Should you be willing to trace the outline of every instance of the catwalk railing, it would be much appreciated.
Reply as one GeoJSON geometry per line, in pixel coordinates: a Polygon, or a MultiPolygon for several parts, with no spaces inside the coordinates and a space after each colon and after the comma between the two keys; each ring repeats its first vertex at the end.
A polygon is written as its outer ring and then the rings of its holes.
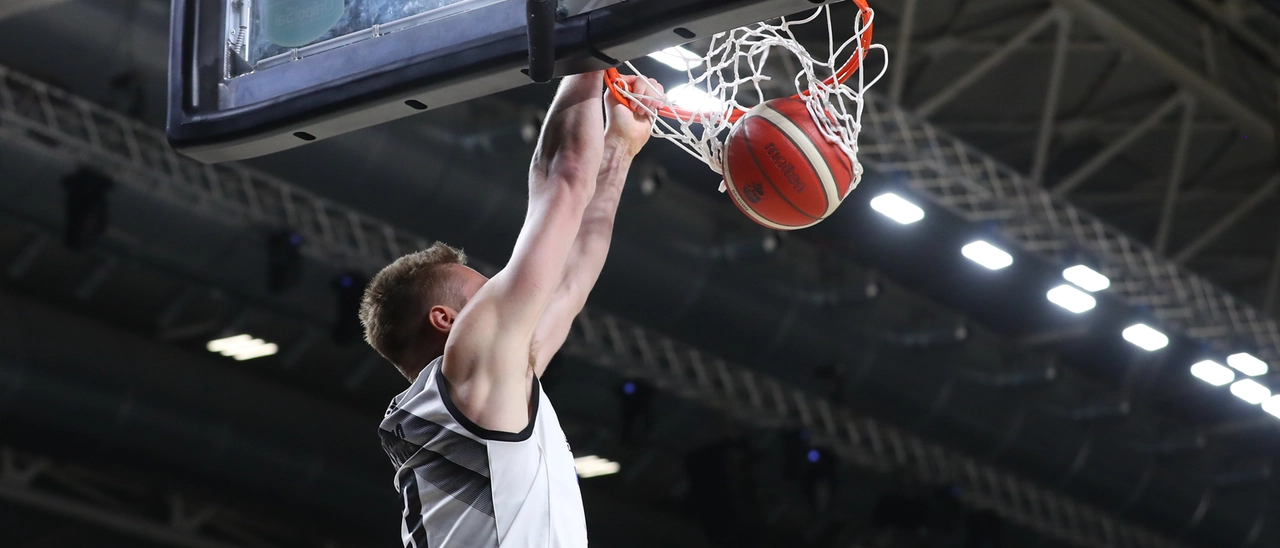
{"type": "MultiPolygon", "coordinates": [[[[1123,522],[1099,510],[894,427],[855,414],[824,399],[704,353],[661,334],[592,309],[579,316],[564,352],[584,358],[589,363],[646,379],[668,391],[765,427],[803,427],[852,464],[879,469],[902,469],[923,479],[959,483],[970,505],[992,509],[1012,521],[1050,537],[1083,547],[1159,548],[1184,546],[1147,529],[1123,522]]],[[[309,255],[341,267],[378,269],[404,252],[426,246],[427,240],[326,200],[265,173],[235,164],[203,165],[180,156],[167,146],[162,132],[0,66],[0,137],[98,168],[134,190],[167,199],[178,206],[211,214],[226,222],[250,223],[275,228],[287,227],[304,235],[309,255]]]]}

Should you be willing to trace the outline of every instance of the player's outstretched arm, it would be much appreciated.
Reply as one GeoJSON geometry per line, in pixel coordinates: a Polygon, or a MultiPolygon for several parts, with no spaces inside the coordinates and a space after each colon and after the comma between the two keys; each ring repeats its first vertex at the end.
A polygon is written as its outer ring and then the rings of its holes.
{"type": "Polygon", "coordinates": [[[504,432],[520,432],[529,422],[528,402],[532,371],[531,347],[534,329],[561,281],[569,255],[589,202],[595,194],[597,171],[601,162],[604,134],[601,73],[597,72],[565,78],[549,111],[530,169],[528,213],[508,264],[474,295],[453,325],[444,350],[443,371],[452,398],[459,411],[481,428],[504,432]]]}
{"type": "MultiPolygon", "coordinates": [[[[605,93],[607,121],[603,158],[599,168],[595,192],[584,213],[580,227],[570,252],[562,278],[535,331],[534,370],[540,377],[548,363],[565,341],[574,319],[582,310],[602,270],[610,247],[615,218],[621,195],[632,160],[649,140],[654,120],[648,112],[638,105],[632,109],[617,102],[611,94],[605,93]]],[[[661,96],[663,89],[655,80],[624,76],[628,87],[638,96],[661,96]]],[[[651,109],[657,109],[654,101],[643,101],[651,109]]]]}

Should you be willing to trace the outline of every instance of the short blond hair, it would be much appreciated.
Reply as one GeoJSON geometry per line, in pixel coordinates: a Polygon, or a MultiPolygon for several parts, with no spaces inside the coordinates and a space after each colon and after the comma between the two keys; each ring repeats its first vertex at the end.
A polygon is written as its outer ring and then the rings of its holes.
{"type": "Polygon", "coordinates": [[[426,364],[405,363],[413,358],[412,351],[420,345],[420,337],[427,312],[434,306],[442,305],[460,309],[465,303],[460,279],[449,272],[449,265],[466,265],[466,257],[464,251],[436,241],[430,248],[403,256],[387,266],[374,277],[365,290],[359,313],[366,341],[385,358],[393,363],[406,376],[426,364]]]}

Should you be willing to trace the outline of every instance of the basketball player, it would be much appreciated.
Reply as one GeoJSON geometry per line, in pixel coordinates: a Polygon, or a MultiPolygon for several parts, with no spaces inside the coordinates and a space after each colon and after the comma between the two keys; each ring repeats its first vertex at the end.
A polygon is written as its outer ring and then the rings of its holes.
{"type": "MultiPolygon", "coordinates": [[[[603,95],[603,74],[598,72],[565,78],[548,113],[530,170],[528,212],[508,264],[490,280],[465,265],[464,253],[441,243],[398,259],[375,276],[366,290],[360,313],[367,341],[412,383],[408,389],[393,399],[379,430],[383,446],[396,468],[395,484],[404,502],[401,536],[406,548],[495,547],[581,548],[587,545],[584,513],[572,456],[564,433],[538,379],[563,342],[599,276],[608,251],[615,214],[630,162],[648,140],[653,121],[639,105],[633,110],[603,95]]],[[[637,92],[662,91],[656,82],[631,78],[627,83],[637,92]]]]}

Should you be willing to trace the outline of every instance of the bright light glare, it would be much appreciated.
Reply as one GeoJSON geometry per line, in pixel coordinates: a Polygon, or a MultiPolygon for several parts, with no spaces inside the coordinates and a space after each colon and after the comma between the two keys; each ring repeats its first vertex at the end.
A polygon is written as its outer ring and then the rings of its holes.
{"type": "Polygon", "coordinates": [[[1204,360],[1191,366],[1190,370],[1192,375],[1214,386],[1223,386],[1232,382],[1235,378],[1234,372],[1219,363],[1209,360],[1204,360]]]}
{"type": "Polygon", "coordinates": [[[1243,379],[1232,384],[1230,389],[1232,394],[1245,401],[1252,404],[1258,404],[1268,400],[1271,396],[1271,390],[1251,379],[1243,379]]]}
{"type": "Polygon", "coordinates": [[[1269,368],[1267,363],[1247,353],[1242,353],[1231,354],[1227,359],[1227,364],[1233,368],[1249,376],[1254,377],[1268,373],[1269,368]]]}
{"type": "Polygon", "coordinates": [[[1063,270],[1063,278],[1070,282],[1089,292],[1095,292],[1107,289],[1110,285],[1110,281],[1108,277],[1084,265],[1076,265],[1063,270]]]}
{"type": "Polygon", "coordinates": [[[1273,416],[1280,417],[1280,395],[1278,395],[1270,398],[1262,403],[1262,409],[1273,416]]]}
{"type": "MultiPolygon", "coordinates": [[[[273,355],[278,352],[278,346],[274,343],[265,343],[250,348],[244,349],[230,356],[236,360],[240,361],[273,355]]],[[[257,342],[262,343],[261,339],[256,339],[257,342]]]]}
{"type": "Polygon", "coordinates": [[[1096,301],[1092,296],[1069,285],[1064,284],[1056,287],[1048,291],[1047,298],[1055,304],[1071,312],[1079,314],[1092,309],[1096,306],[1096,301]]]}
{"type": "Polygon", "coordinates": [[[871,207],[878,212],[903,225],[914,223],[924,219],[924,211],[914,204],[893,193],[886,193],[873,198],[870,202],[871,207]]]}
{"type": "Polygon", "coordinates": [[[723,102],[691,84],[683,84],[667,92],[667,99],[675,106],[698,112],[717,112],[725,109],[723,102]]]}
{"type": "Polygon", "coordinates": [[[1012,256],[1006,252],[985,241],[980,240],[966,245],[962,249],[962,254],[967,258],[991,270],[998,270],[1010,266],[1013,262],[1012,256]]]}
{"type": "Polygon", "coordinates": [[[675,46],[650,54],[649,57],[677,70],[686,71],[703,63],[702,57],[681,46],[675,46]]]}
{"type": "Polygon", "coordinates": [[[1168,346],[1169,340],[1167,336],[1149,326],[1139,323],[1125,329],[1122,333],[1123,338],[1133,344],[1147,351],[1155,351],[1168,346]]]}
{"type": "Polygon", "coordinates": [[[250,335],[246,334],[239,335],[213,340],[207,343],[207,350],[220,353],[234,351],[238,348],[245,346],[251,343],[253,339],[250,335]]]}
{"type": "Polygon", "coordinates": [[[274,343],[267,343],[263,340],[255,338],[247,334],[233,336],[209,341],[206,346],[207,350],[242,361],[272,355],[278,353],[278,346],[274,343]]]}
{"type": "Polygon", "coordinates": [[[620,464],[597,456],[593,455],[575,458],[574,462],[577,473],[580,478],[589,478],[617,473],[620,469],[620,464]]]}

